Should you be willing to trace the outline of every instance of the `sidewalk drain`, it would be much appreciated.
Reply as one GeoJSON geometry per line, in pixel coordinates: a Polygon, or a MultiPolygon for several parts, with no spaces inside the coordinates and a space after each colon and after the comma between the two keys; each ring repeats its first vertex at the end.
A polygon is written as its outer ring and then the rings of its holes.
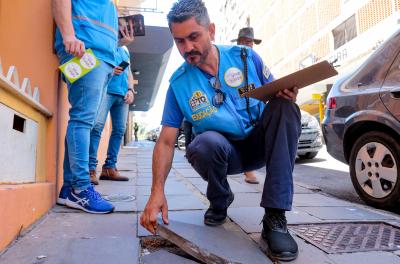
{"type": "Polygon", "coordinates": [[[400,249],[400,229],[386,223],[382,222],[354,223],[348,222],[350,223],[325,223],[317,224],[291,225],[290,230],[294,231],[297,235],[327,253],[346,253],[372,251],[394,251],[400,249]]]}
{"type": "Polygon", "coordinates": [[[136,200],[136,197],[133,195],[128,195],[117,194],[113,195],[104,195],[103,198],[108,201],[113,202],[130,202],[136,200]]]}

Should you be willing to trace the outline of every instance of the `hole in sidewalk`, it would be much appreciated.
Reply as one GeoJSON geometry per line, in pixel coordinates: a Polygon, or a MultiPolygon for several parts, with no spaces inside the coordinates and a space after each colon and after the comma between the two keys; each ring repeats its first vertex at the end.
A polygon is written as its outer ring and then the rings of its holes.
{"type": "Polygon", "coordinates": [[[159,236],[149,236],[147,237],[141,237],[140,241],[141,247],[141,255],[147,255],[162,249],[167,251],[172,254],[174,254],[187,259],[194,261],[198,263],[203,263],[193,257],[185,252],[177,246],[165,239],[159,236]]]}

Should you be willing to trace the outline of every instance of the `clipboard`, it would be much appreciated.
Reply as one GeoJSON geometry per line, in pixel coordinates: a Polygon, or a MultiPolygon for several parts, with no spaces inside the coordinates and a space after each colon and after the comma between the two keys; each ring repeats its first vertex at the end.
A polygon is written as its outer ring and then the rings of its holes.
{"type": "Polygon", "coordinates": [[[296,86],[300,89],[312,84],[323,80],[339,74],[334,68],[328,61],[324,60],[324,61],[317,63],[313,65],[290,74],[279,79],[273,81],[250,91],[244,94],[248,96],[265,102],[271,99],[280,91],[285,89],[289,89],[296,86]]]}

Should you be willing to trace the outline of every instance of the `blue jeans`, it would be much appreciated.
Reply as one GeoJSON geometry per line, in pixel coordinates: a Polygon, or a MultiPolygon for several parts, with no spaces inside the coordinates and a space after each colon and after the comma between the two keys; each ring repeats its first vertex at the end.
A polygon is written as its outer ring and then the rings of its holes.
{"type": "Polygon", "coordinates": [[[300,111],[297,105],[285,99],[275,98],[267,104],[261,118],[256,126],[245,140],[237,141],[231,141],[218,132],[208,131],[196,136],[186,150],[187,159],[204,180],[208,181],[207,192],[207,197],[212,207],[216,209],[227,209],[227,200],[231,191],[226,175],[240,173],[260,168],[266,166],[266,177],[262,196],[261,207],[291,210],[293,195],[293,171],[299,137],[301,132],[300,111]]]}
{"type": "Polygon", "coordinates": [[[68,99],[71,106],[69,113],[69,118],[65,140],[65,149],[63,169],[64,171],[64,186],[68,187],[72,187],[77,190],[84,190],[90,187],[89,172],[89,154],[90,132],[94,124],[103,95],[112,76],[113,68],[101,60],[100,65],[78,80],[71,84],[67,81],[68,91],[68,99]]]}
{"type": "Polygon", "coordinates": [[[98,162],[97,157],[97,153],[100,139],[109,112],[110,112],[112,123],[112,132],[109,141],[106,160],[103,166],[105,168],[115,168],[122,138],[123,138],[125,132],[129,105],[124,102],[124,96],[106,93],[103,98],[95,124],[91,132],[90,138],[89,159],[89,170],[95,170],[98,162]]]}

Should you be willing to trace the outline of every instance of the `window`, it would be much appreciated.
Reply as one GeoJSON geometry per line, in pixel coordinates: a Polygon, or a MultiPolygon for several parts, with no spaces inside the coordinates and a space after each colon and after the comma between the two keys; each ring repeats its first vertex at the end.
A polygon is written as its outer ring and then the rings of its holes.
{"type": "Polygon", "coordinates": [[[332,31],[333,36],[334,40],[334,48],[335,50],[351,40],[357,36],[357,32],[356,25],[355,15],[353,15],[334,29],[332,31]]]}

